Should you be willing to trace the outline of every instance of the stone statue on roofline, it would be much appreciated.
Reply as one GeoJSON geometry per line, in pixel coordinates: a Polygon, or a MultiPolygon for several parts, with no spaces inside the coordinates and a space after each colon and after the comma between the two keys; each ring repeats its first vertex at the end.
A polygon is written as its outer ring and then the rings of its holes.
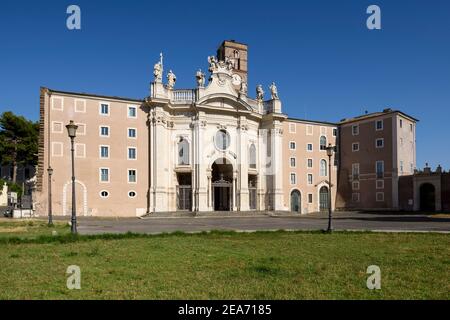
{"type": "Polygon", "coordinates": [[[262,102],[264,99],[264,91],[262,85],[258,85],[256,89],[256,99],[258,102],[262,102]]]}
{"type": "Polygon", "coordinates": [[[168,79],[167,87],[171,89],[174,88],[176,81],[176,75],[171,71],[173,70],[169,70],[169,73],[167,75],[167,81],[168,79]]]}
{"type": "Polygon", "coordinates": [[[161,52],[160,57],[160,61],[155,64],[154,66],[154,70],[153,74],[156,82],[162,82],[163,72],[163,56],[161,52]]]}
{"type": "Polygon", "coordinates": [[[216,57],[214,56],[208,56],[209,69],[208,69],[212,74],[212,72],[217,70],[218,66],[218,62],[216,57]]]}
{"type": "Polygon", "coordinates": [[[200,70],[202,69],[199,69],[196,74],[197,86],[200,87],[204,87],[205,85],[205,74],[200,70]]]}
{"type": "Polygon", "coordinates": [[[246,82],[244,81],[242,81],[240,91],[240,93],[247,95],[248,91],[248,86],[246,82]]]}
{"type": "Polygon", "coordinates": [[[271,92],[271,98],[272,100],[279,99],[277,87],[273,81],[269,88],[271,92]]]}

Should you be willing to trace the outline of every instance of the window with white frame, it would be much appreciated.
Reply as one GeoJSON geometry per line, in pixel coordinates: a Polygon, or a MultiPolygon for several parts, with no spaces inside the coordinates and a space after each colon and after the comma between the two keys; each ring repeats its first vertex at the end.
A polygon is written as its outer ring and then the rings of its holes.
{"type": "Polygon", "coordinates": [[[109,115],[110,113],[110,105],[106,103],[101,103],[100,106],[100,115],[109,115]]]}
{"type": "Polygon", "coordinates": [[[404,127],[403,126],[403,122],[401,118],[399,121],[400,128],[404,127]]]}
{"type": "Polygon", "coordinates": [[[109,126],[100,126],[100,136],[103,137],[109,137],[110,131],[110,130],[109,126]]]}
{"type": "Polygon", "coordinates": [[[52,124],[52,133],[63,133],[64,131],[64,126],[62,122],[53,121],[52,124]]]}
{"type": "Polygon", "coordinates": [[[360,167],[359,163],[353,163],[352,166],[352,179],[355,180],[359,180],[360,172],[360,167]]]}
{"type": "Polygon", "coordinates": [[[295,150],[296,148],[296,143],[292,141],[290,141],[289,146],[290,146],[290,150],[295,150]]]}
{"type": "Polygon", "coordinates": [[[376,189],[384,189],[384,180],[376,180],[376,189]]]}
{"type": "Polygon", "coordinates": [[[129,191],[128,196],[128,197],[133,199],[133,197],[134,199],[137,195],[135,191],[129,191]]]}
{"type": "Polygon", "coordinates": [[[64,101],[62,97],[52,97],[52,110],[54,110],[63,111],[64,107],[64,101]]]}
{"type": "Polygon", "coordinates": [[[313,159],[309,158],[308,160],[307,158],[307,168],[313,168],[313,159]]]}
{"type": "Polygon", "coordinates": [[[294,123],[290,123],[289,126],[289,132],[292,133],[296,133],[296,124],[294,123]]]}
{"type": "Polygon", "coordinates": [[[311,204],[313,203],[313,194],[312,193],[308,193],[308,203],[311,204]]]}
{"type": "Polygon", "coordinates": [[[308,143],[307,146],[307,150],[308,152],[312,152],[313,150],[313,144],[312,143],[308,143]]]}
{"type": "Polygon", "coordinates": [[[181,138],[179,142],[178,143],[178,165],[189,165],[190,163],[189,147],[189,143],[186,138],[181,138]]]}
{"type": "Polygon", "coordinates": [[[75,98],[74,105],[75,103],[74,111],[77,113],[85,113],[86,111],[86,100],[76,99],[75,98]]]}
{"type": "Polygon", "coordinates": [[[359,143],[357,142],[353,143],[352,144],[352,152],[358,152],[359,150],[359,143]]]}
{"type": "Polygon", "coordinates": [[[379,138],[377,139],[376,140],[376,148],[383,148],[384,146],[384,140],[383,138],[379,138]]]}
{"type": "Polygon", "coordinates": [[[135,147],[128,147],[128,160],[136,160],[137,158],[137,151],[135,147]]]}
{"type": "Polygon", "coordinates": [[[352,135],[354,136],[359,135],[359,125],[352,125],[352,135]]]}
{"type": "Polygon", "coordinates": [[[327,176],[327,161],[324,159],[323,158],[320,162],[320,176],[325,177],[327,176]]]}
{"type": "Polygon", "coordinates": [[[336,137],[337,135],[337,128],[333,128],[332,132],[334,133],[332,133],[333,137],[336,137]]]}
{"type": "Polygon", "coordinates": [[[51,147],[52,152],[52,156],[55,157],[62,157],[63,155],[63,143],[61,142],[52,142],[52,149],[51,147]]]}
{"type": "Polygon", "coordinates": [[[383,202],[384,200],[384,192],[377,192],[376,195],[376,201],[379,202],[383,202]]]}
{"type": "Polygon", "coordinates": [[[306,135],[313,135],[313,126],[311,125],[307,125],[306,128],[306,135]]]}
{"type": "Polygon", "coordinates": [[[291,185],[295,185],[296,183],[296,175],[295,173],[291,173],[290,176],[290,181],[291,185]]]}
{"type": "Polygon", "coordinates": [[[108,159],[109,157],[109,146],[101,145],[100,148],[100,158],[104,159],[108,159]]]}
{"type": "Polygon", "coordinates": [[[108,198],[109,196],[109,192],[105,190],[102,190],[100,193],[100,197],[103,198],[108,198]]]}
{"type": "Polygon", "coordinates": [[[84,144],[76,143],[75,146],[74,151],[76,159],[77,158],[85,158],[86,156],[86,145],[84,144]]]}
{"type": "Polygon", "coordinates": [[[110,178],[109,173],[109,168],[100,168],[100,182],[106,183],[107,181],[108,183],[110,178]]]}
{"type": "Polygon", "coordinates": [[[256,169],[256,164],[257,166],[256,160],[257,156],[256,147],[254,143],[252,143],[249,148],[249,167],[252,169],[256,169]]]}
{"type": "Polygon", "coordinates": [[[128,183],[136,183],[137,181],[137,171],[134,169],[128,169],[128,183]]]}
{"type": "Polygon", "coordinates": [[[327,138],[325,136],[321,136],[320,139],[320,150],[324,151],[325,149],[326,151],[327,145],[327,138]]]}
{"type": "Polygon", "coordinates": [[[78,125],[77,131],[77,135],[81,135],[82,136],[86,135],[86,124],[82,123],[76,123],[77,127],[78,125]]]}
{"type": "Polygon", "coordinates": [[[134,106],[128,106],[128,118],[136,118],[137,116],[137,108],[134,106]]]}
{"type": "Polygon", "coordinates": [[[352,190],[359,190],[360,188],[360,182],[358,181],[353,181],[352,184],[352,190]]]}
{"type": "Polygon", "coordinates": [[[352,193],[352,201],[357,203],[360,202],[360,193],[352,193]]]}
{"type": "Polygon", "coordinates": [[[296,159],[295,157],[291,157],[290,160],[290,166],[291,168],[295,168],[296,166],[296,159]]]}
{"type": "Polygon", "coordinates": [[[312,174],[308,174],[307,177],[307,184],[309,185],[313,185],[313,176],[312,174]]]}
{"type": "Polygon", "coordinates": [[[413,124],[410,124],[410,131],[413,132],[413,124]]]}
{"type": "Polygon", "coordinates": [[[383,120],[377,120],[375,123],[376,131],[380,131],[383,130],[383,120]]]}
{"type": "Polygon", "coordinates": [[[137,137],[137,132],[135,128],[128,128],[128,138],[133,138],[133,139],[137,137]]]}
{"type": "Polygon", "coordinates": [[[376,161],[376,176],[379,180],[380,179],[384,178],[384,161],[376,161]]]}

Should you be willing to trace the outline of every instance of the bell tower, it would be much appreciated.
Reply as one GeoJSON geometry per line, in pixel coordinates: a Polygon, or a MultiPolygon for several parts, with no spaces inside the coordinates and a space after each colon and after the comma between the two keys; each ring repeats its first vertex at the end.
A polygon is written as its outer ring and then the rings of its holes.
{"type": "Polygon", "coordinates": [[[225,40],[217,50],[217,57],[219,61],[225,61],[225,57],[233,59],[234,63],[233,74],[235,75],[233,83],[235,86],[240,88],[239,77],[241,82],[246,82],[248,85],[248,46],[245,44],[239,43],[234,40],[225,40]]]}

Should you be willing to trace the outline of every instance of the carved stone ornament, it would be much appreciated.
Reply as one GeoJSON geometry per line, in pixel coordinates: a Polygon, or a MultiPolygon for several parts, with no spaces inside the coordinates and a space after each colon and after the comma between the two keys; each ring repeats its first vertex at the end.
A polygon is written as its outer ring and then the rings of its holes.
{"type": "Polygon", "coordinates": [[[256,89],[256,97],[257,101],[262,102],[264,99],[264,91],[262,85],[258,85],[256,89]]]}
{"type": "Polygon", "coordinates": [[[168,79],[167,87],[171,89],[174,88],[176,81],[176,76],[172,71],[171,69],[167,75],[167,81],[168,79]]]}

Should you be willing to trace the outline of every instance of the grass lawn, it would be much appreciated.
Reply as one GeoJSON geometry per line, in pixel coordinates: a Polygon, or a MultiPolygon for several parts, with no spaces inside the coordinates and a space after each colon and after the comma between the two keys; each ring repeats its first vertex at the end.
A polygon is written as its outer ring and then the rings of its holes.
{"type": "Polygon", "coordinates": [[[450,299],[450,235],[440,234],[420,234],[338,233],[331,234],[296,232],[275,232],[242,234],[218,232],[190,235],[178,234],[154,236],[125,235],[121,236],[70,237],[68,226],[58,225],[49,229],[44,222],[2,222],[0,224],[0,299],[450,299]],[[366,286],[366,268],[371,265],[378,265],[381,269],[381,290],[368,290],[366,286]],[[67,277],[66,270],[71,264],[81,267],[81,290],[68,290],[66,286],[67,277]],[[51,236],[52,230],[57,230],[58,236],[51,236]]]}

